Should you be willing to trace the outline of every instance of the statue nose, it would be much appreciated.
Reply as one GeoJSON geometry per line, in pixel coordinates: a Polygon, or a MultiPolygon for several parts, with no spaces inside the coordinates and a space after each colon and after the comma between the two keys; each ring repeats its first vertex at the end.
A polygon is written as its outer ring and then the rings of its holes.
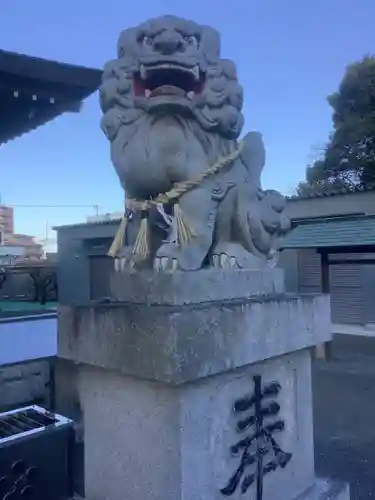
{"type": "Polygon", "coordinates": [[[154,41],[154,48],[162,54],[168,55],[180,51],[180,52],[184,50],[184,44],[182,38],[178,33],[170,32],[164,32],[157,37],[154,41]]]}

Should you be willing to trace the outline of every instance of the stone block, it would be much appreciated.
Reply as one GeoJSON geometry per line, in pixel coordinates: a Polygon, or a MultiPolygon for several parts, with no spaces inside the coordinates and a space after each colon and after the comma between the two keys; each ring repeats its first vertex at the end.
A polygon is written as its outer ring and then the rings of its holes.
{"type": "MultiPolygon", "coordinates": [[[[234,401],[253,393],[254,375],[260,375],[264,385],[276,381],[282,389],[273,399],[280,407],[277,416],[269,417],[271,421],[281,420],[285,426],[273,435],[280,448],[293,456],[285,468],[269,472],[264,479],[264,500],[347,499],[346,491],[329,482],[316,482],[314,474],[313,433],[311,388],[311,347],[331,339],[329,296],[317,295],[296,296],[283,293],[282,280],[272,293],[267,292],[270,281],[261,292],[261,285],[250,286],[255,271],[202,273],[187,273],[185,281],[176,275],[132,276],[121,293],[120,281],[112,282],[117,300],[78,307],[61,307],[59,313],[59,356],[78,363],[78,384],[84,424],[86,493],[89,500],[118,500],[119,492],[128,499],[215,500],[226,498],[220,491],[240,464],[241,453],[234,457],[229,448],[247,435],[235,429],[238,417],[233,410],[234,401]]],[[[236,500],[244,497],[238,487],[230,498],[236,500]]],[[[247,493],[249,499],[256,500],[253,483],[247,493]]],[[[254,474],[254,463],[247,469],[254,474]]]]}
{"type": "Polygon", "coordinates": [[[60,308],[58,353],[60,357],[134,376],[178,384],[205,377],[292,352],[296,350],[308,348],[331,339],[329,297],[316,295],[296,296],[279,295],[265,298],[232,299],[198,304],[174,305],[113,303],[73,308],[66,306],[60,308]]]}
{"type": "MultiPolygon", "coordinates": [[[[116,500],[120,491],[126,492],[127,500],[150,499],[218,500],[225,497],[219,493],[239,464],[240,456],[232,456],[229,447],[247,435],[236,431],[236,420],[233,410],[234,400],[253,392],[252,375],[261,374],[265,383],[279,381],[282,390],[276,400],[281,408],[279,416],[285,423],[285,430],[273,435],[283,450],[293,455],[285,469],[279,469],[266,475],[264,481],[264,499],[289,500],[296,497],[309,488],[314,480],[310,365],[309,351],[303,350],[294,353],[211,377],[203,378],[199,382],[174,386],[152,381],[138,379],[87,366],[81,368],[80,379],[81,402],[84,409],[86,495],[91,500],[116,500]]],[[[230,498],[237,500],[243,497],[239,488],[230,498]]],[[[253,485],[248,494],[254,491],[253,485]]]]}
{"type": "Polygon", "coordinates": [[[313,485],[295,500],[350,500],[350,493],[349,486],[345,483],[324,479],[317,479],[313,485]]]}
{"type": "Polygon", "coordinates": [[[14,407],[23,406],[36,400],[48,402],[49,396],[50,369],[48,360],[42,360],[30,362],[20,363],[13,365],[2,366],[0,369],[0,408],[4,411],[14,407]]]}
{"type": "Polygon", "coordinates": [[[216,269],[210,268],[198,272],[183,273],[179,272],[171,273],[161,273],[155,280],[155,273],[144,271],[140,273],[114,272],[111,278],[111,297],[124,302],[150,304],[172,305],[195,304],[232,299],[242,299],[254,296],[276,295],[284,292],[284,275],[282,270],[277,268],[267,268],[259,270],[231,269],[216,269]]]}

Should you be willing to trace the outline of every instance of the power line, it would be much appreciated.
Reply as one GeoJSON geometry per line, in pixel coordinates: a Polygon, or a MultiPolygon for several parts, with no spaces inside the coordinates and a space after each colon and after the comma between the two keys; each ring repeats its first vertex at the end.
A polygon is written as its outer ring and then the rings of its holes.
{"type": "Polygon", "coordinates": [[[96,215],[99,215],[99,210],[105,207],[103,207],[97,204],[86,205],[76,204],[78,205],[72,204],[60,204],[56,205],[40,204],[7,204],[7,206],[14,208],[45,208],[43,209],[52,208],[89,208],[94,209],[96,215]]]}
{"type": "Polygon", "coordinates": [[[89,205],[75,205],[71,204],[67,205],[51,205],[23,204],[7,204],[7,206],[11,207],[20,208],[18,207],[25,208],[103,208],[100,206],[95,204],[89,205]]]}

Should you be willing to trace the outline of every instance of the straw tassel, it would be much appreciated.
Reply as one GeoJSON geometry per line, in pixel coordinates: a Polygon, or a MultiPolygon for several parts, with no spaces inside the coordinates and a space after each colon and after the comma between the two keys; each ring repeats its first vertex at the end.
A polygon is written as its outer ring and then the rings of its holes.
{"type": "Polygon", "coordinates": [[[133,258],[135,262],[144,261],[149,257],[150,253],[148,238],[148,218],[144,215],[141,220],[141,223],[133,249],[133,258]]]}
{"type": "MultiPolygon", "coordinates": [[[[170,191],[160,194],[154,199],[140,201],[135,199],[130,199],[126,201],[127,209],[131,209],[132,212],[143,212],[141,219],[141,225],[133,249],[133,257],[130,261],[131,266],[135,269],[135,262],[145,260],[150,256],[147,214],[151,208],[160,204],[165,204],[176,201],[187,192],[201,184],[203,180],[217,173],[235,161],[240,155],[244,146],[244,142],[241,142],[226,158],[219,158],[217,162],[196,178],[174,185],[170,191]]],[[[173,210],[174,214],[174,222],[177,239],[176,243],[183,246],[189,244],[196,235],[194,231],[178,203],[175,203],[173,210]]],[[[116,257],[120,251],[123,245],[123,241],[129,217],[127,213],[125,213],[113,242],[109,250],[108,255],[112,257],[116,257]]]]}
{"type": "Polygon", "coordinates": [[[176,226],[177,234],[177,244],[183,246],[189,244],[196,235],[190,225],[183,211],[177,202],[173,208],[173,212],[176,226]]]}
{"type": "Polygon", "coordinates": [[[121,221],[120,225],[118,229],[115,237],[108,252],[108,256],[112,257],[113,258],[117,257],[122,247],[128,221],[128,219],[127,215],[124,215],[121,221]]]}

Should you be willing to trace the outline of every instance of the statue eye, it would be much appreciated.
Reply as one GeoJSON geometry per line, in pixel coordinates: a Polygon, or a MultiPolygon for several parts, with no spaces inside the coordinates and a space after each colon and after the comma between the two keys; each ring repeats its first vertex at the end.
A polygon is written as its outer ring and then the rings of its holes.
{"type": "Polygon", "coordinates": [[[143,41],[143,45],[149,47],[152,45],[152,39],[150,37],[146,36],[144,36],[143,41]]]}
{"type": "Polygon", "coordinates": [[[187,44],[187,45],[192,46],[198,47],[198,41],[196,37],[194,36],[187,36],[186,38],[185,36],[185,40],[187,44]]]}

